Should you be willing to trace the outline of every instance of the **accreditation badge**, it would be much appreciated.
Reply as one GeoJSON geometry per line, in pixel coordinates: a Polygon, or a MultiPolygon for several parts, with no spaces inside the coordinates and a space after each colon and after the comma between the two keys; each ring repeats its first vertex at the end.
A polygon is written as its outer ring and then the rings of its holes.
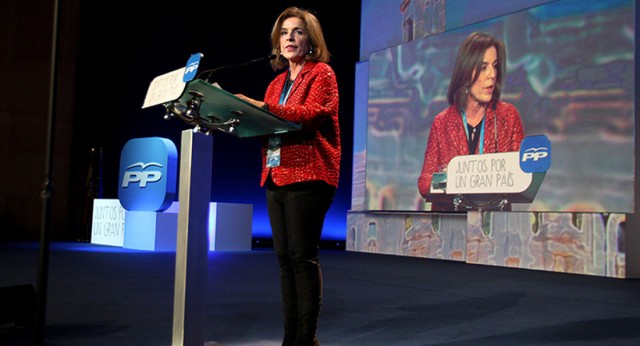
{"type": "Polygon", "coordinates": [[[266,166],[269,167],[276,167],[280,165],[281,137],[279,136],[275,136],[270,138],[268,142],[266,166]]]}

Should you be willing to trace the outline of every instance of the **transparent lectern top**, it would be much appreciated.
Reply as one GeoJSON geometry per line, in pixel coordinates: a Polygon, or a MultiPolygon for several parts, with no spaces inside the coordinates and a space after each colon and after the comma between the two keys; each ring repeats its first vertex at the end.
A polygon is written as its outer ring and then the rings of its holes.
{"type": "Polygon", "coordinates": [[[183,94],[178,99],[166,104],[168,113],[171,113],[186,122],[202,129],[213,129],[222,131],[241,138],[283,133],[299,130],[300,125],[281,118],[272,113],[251,104],[220,88],[200,79],[196,79],[186,84],[183,94]]]}

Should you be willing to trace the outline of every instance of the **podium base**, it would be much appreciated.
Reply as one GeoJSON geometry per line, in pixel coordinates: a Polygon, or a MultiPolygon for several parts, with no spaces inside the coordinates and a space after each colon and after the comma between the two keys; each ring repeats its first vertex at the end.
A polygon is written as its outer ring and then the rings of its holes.
{"type": "MultiPolygon", "coordinates": [[[[96,199],[94,205],[103,207],[113,212],[100,211],[98,208],[94,209],[92,244],[119,246],[128,249],[154,251],[176,251],[177,237],[176,233],[178,218],[179,202],[174,202],[169,209],[162,212],[128,211],[124,210],[117,199],[110,200],[96,199]]],[[[227,203],[210,202],[209,207],[207,230],[209,244],[208,251],[250,251],[252,247],[252,222],[253,206],[249,204],[227,203]]]]}

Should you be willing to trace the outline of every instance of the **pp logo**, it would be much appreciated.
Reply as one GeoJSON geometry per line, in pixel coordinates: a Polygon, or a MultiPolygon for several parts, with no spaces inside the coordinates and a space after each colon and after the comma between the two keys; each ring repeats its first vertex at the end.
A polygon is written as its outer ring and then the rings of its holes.
{"type": "Polygon", "coordinates": [[[158,182],[162,177],[162,170],[145,170],[146,168],[151,166],[155,166],[160,169],[162,169],[163,165],[159,163],[153,162],[146,164],[142,162],[138,162],[127,167],[123,177],[121,187],[125,188],[129,187],[129,183],[139,183],[139,188],[145,188],[147,185],[147,183],[151,183],[158,182]],[[139,167],[140,171],[132,170],[139,167]]]}
{"type": "Polygon", "coordinates": [[[541,135],[534,136],[528,136],[523,139],[520,146],[520,166],[523,171],[528,173],[539,172],[546,172],[549,168],[551,164],[551,144],[547,136],[541,135]]]}
{"type": "Polygon", "coordinates": [[[187,63],[183,77],[183,82],[186,83],[192,80],[193,80],[196,75],[202,55],[201,53],[197,53],[192,55],[191,56],[187,63]]]}
{"type": "Polygon", "coordinates": [[[175,199],[176,189],[177,161],[177,150],[174,144],[168,139],[156,137],[133,139],[125,144],[121,154],[118,196],[124,209],[131,211],[162,211],[167,209],[175,199]]]}

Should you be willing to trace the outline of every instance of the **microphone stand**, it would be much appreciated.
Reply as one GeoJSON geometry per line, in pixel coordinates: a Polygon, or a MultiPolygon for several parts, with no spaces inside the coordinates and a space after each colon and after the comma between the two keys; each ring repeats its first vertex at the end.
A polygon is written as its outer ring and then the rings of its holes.
{"type": "Polygon", "coordinates": [[[43,200],[43,209],[40,240],[40,264],[38,282],[37,301],[35,323],[35,330],[34,345],[44,345],[44,334],[46,315],[47,285],[48,279],[50,241],[52,208],[53,186],[53,153],[55,134],[57,87],[57,62],[58,44],[57,40],[59,25],[58,17],[59,7],[59,0],[54,0],[53,9],[53,24],[50,81],[49,108],[47,134],[45,177],[44,186],[41,197],[43,200]]]}

